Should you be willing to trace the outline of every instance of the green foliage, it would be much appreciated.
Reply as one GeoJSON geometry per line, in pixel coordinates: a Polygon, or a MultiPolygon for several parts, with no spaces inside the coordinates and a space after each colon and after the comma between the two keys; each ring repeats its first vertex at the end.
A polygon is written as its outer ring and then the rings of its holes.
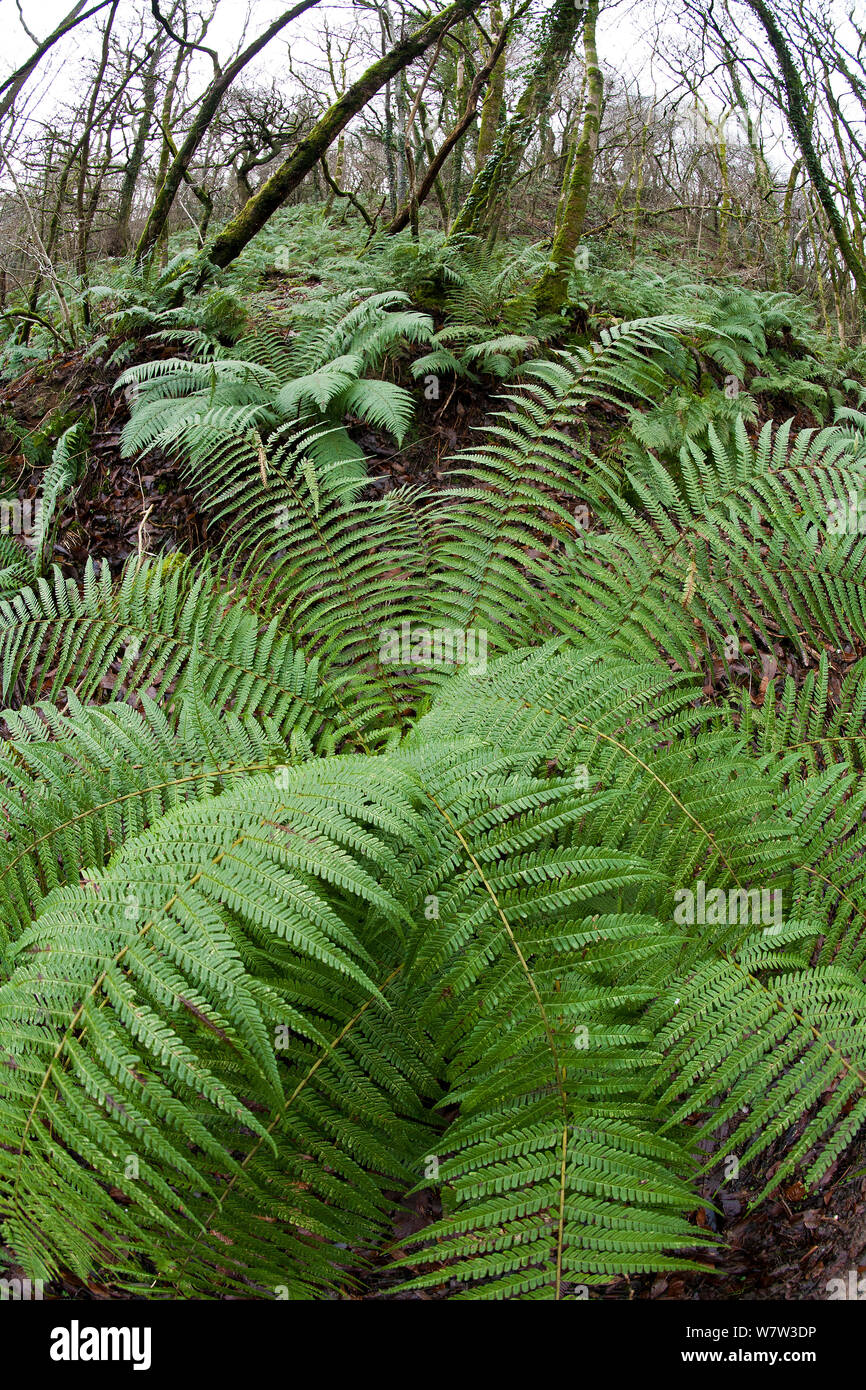
{"type": "Polygon", "coordinates": [[[242,301],[235,295],[224,289],[214,289],[203,297],[201,305],[202,325],[206,333],[215,338],[232,343],[242,336],[248,325],[248,315],[242,301]]]}
{"type": "Polygon", "coordinates": [[[302,441],[323,492],[349,498],[365,478],[363,454],[344,426],[345,416],[352,415],[403,440],[410,424],[414,400],[404,387],[371,374],[398,355],[406,343],[428,340],[433,326],[427,317],[405,308],[406,297],[394,291],[358,297],[351,293],[298,306],[291,319],[293,327],[258,329],[232,346],[232,355],[212,345],[198,360],[160,359],[126,371],[118,384],[136,390],[136,406],[123,438],[125,452],[132,455],[151,447],[179,447],[195,480],[212,477],[224,480],[253,461],[267,482],[267,448],[302,441]]]}
{"type": "MultiPolygon", "coordinates": [[[[431,339],[434,351],[414,361],[411,372],[417,377],[437,373],[465,376],[477,382],[480,376],[504,378],[513,374],[516,364],[538,350],[539,346],[560,328],[559,320],[541,319],[536,311],[535,284],[546,258],[537,246],[529,246],[514,254],[513,248],[493,254],[475,237],[458,237],[444,243],[441,252],[441,291],[438,303],[446,322],[431,339]]],[[[426,247],[418,250],[419,262],[426,247]]]]}
{"type": "Polygon", "coordinates": [[[24,345],[8,338],[0,350],[0,380],[12,381],[38,362],[44,361],[50,354],[52,349],[50,341],[24,345]]]}
{"type": "MultiPolygon", "coordinates": [[[[133,555],[118,578],[91,562],[81,584],[54,571],[0,601],[0,672],[8,733],[0,759],[0,1067],[0,1219],[5,1243],[32,1278],[67,1269],[152,1296],[326,1297],[352,1286],[363,1255],[386,1247],[399,1194],[435,1184],[443,1216],[411,1240],[409,1287],[451,1284],[455,1298],[576,1298],[619,1275],[697,1266],[711,1237],[694,1223],[701,1174],[733,1153],[770,1189],[794,1173],[820,1178],[866,1120],[864,769],[866,539],[827,525],[832,504],[866,488],[862,398],[827,358],[797,379],[823,382],[838,420],[817,430],[755,420],[770,375],[811,354],[810,327],[789,297],[688,288],[661,313],[666,284],[635,285],[647,308],[586,344],[546,352],[530,294],[534,249],[508,266],[435,240],[359,250],[357,228],[337,250],[366,269],[391,265],[449,306],[440,332],[399,291],[360,275],[341,296],[326,282],[273,324],[242,331],[240,292],[287,235],[299,263],[319,224],[297,210],[183,321],[167,299],[138,326],[183,338],[188,355],[136,366],[120,379],[137,395],[124,442],[128,455],[156,446],[176,451],[200,499],[223,527],[222,559],[133,555]],[[440,492],[398,486],[381,499],[357,496],[364,461],[346,426],[355,419],[404,438],[412,400],[397,378],[420,345],[413,369],[514,377],[440,492]],[[783,647],[808,668],[804,681],[736,685],[733,654],[773,655],[783,647]],[[402,641],[403,634],[460,633],[464,644],[438,660],[402,641]],[[716,909],[696,918],[681,908],[698,884],[716,909]],[[840,687],[832,666],[844,646],[853,659],[840,687]],[[731,373],[751,389],[727,395],[720,379],[731,373]]],[[[78,477],[87,435],[76,425],[58,443],[45,491],[57,500],[78,477]]],[[[38,548],[40,567],[50,552],[50,507],[38,548]]]]}
{"type": "Polygon", "coordinates": [[[33,577],[33,568],[30,556],[12,536],[0,533],[0,594],[11,594],[31,582],[33,577]]]}
{"type": "MultiPolygon", "coordinates": [[[[42,575],[50,562],[59,510],[72,497],[85,469],[90,430],[89,421],[83,418],[65,428],[56,442],[43,477],[41,492],[34,504],[14,498],[2,501],[3,525],[13,533],[0,532],[0,596],[10,597],[42,575]]],[[[53,424],[68,418],[60,412],[53,412],[53,424]]],[[[39,435],[40,444],[48,434],[47,430],[39,435]]]]}
{"type": "Polygon", "coordinates": [[[34,571],[40,576],[51,561],[58,508],[71,497],[86,468],[86,455],[90,434],[90,422],[83,418],[63,431],[53,451],[51,461],[43,477],[40,504],[32,539],[34,571]]]}
{"type": "Polygon", "coordinates": [[[707,366],[714,368],[721,386],[732,379],[754,396],[777,402],[783,409],[804,407],[811,411],[817,423],[823,423],[857,384],[845,379],[862,371],[856,353],[831,344],[815,330],[812,313],[802,299],[784,292],[750,290],[726,283],[691,282],[683,272],[646,263],[626,270],[597,266],[575,277],[575,295],[579,297],[592,331],[599,331],[614,319],[671,313],[681,315],[698,325],[694,341],[707,366]]]}

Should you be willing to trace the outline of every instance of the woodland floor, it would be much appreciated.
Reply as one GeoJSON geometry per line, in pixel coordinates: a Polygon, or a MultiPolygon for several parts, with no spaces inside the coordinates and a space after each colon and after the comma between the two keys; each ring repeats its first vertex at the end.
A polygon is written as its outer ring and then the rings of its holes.
{"type": "MultiPolygon", "coordinates": [[[[723,1245],[699,1258],[707,1272],[623,1278],[590,1292],[593,1299],[752,1300],[825,1300],[829,1279],[866,1273],[866,1138],[845,1151],[808,1196],[800,1180],[787,1183],[751,1211],[760,1192],[806,1123],[804,1118],[765,1155],[760,1166],[721,1186],[717,1175],[708,1175],[701,1191],[707,1205],[698,1212],[697,1224],[716,1232],[723,1245]]],[[[123,394],[112,390],[118,371],[103,358],[70,353],[39,364],[11,383],[0,384],[0,449],[20,500],[37,498],[44,469],[29,464],[14,433],[2,428],[4,419],[33,432],[59,406],[79,416],[90,405],[95,416],[89,473],[60,518],[53,561],[70,577],[81,575],[88,554],[104,558],[115,573],[133,551],[179,548],[187,552],[218,546],[220,531],[197,507],[170,460],[156,452],[138,464],[120,458],[120,433],[129,415],[123,394]]],[[[490,393],[462,385],[442,401],[422,402],[419,409],[417,437],[401,448],[364,426],[352,432],[368,458],[371,478],[367,495],[374,498],[405,482],[431,490],[446,481],[448,456],[470,444],[490,407],[490,393]]],[[[392,1250],[353,1272],[357,1284],[341,1296],[351,1299],[438,1299],[453,1292],[448,1282],[423,1292],[394,1292],[413,1271],[410,1263],[395,1269],[403,1242],[440,1216],[438,1195],[430,1189],[394,1209],[392,1250]]],[[[769,651],[742,644],[742,659],[731,666],[733,677],[760,703],[770,682],[789,675],[799,685],[820,654],[807,651],[804,660],[789,641],[778,640],[769,651]]],[[[47,1298],[124,1298],[128,1296],[98,1284],[65,1277],[45,1290],[47,1298]]],[[[848,665],[865,653],[856,648],[831,654],[831,694],[837,690],[848,665]]],[[[595,443],[602,442],[616,424],[615,410],[599,403],[592,426],[595,443]]],[[[706,676],[704,692],[708,700],[724,691],[729,677],[720,661],[706,676]]],[[[808,412],[800,412],[797,428],[815,424],[808,412]]],[[[174,355],[168,345],[158,355],[174,355]]]]}

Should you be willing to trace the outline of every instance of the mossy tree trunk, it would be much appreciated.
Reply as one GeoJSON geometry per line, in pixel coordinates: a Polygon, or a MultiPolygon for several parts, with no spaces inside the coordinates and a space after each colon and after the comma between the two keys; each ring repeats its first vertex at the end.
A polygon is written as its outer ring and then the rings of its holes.
{"type": "MultiPolygon", "coordinates": [[[[452,150],[456,151],[455,158],[459,160],[462,145],[469,127],[476,118],[478,98],[485,84],[490,78],[508,41],[508,29],[506,25],[500,32],[483,68],[476,73],[466,99],[466,104],[455,125],[446,137],[437,153],[432,150],[432,144],[428,143],[428,168],[415,191],[414,205],[416,212],[432,189],[437,187],[439,173],[452,150]]],[[[410,204],[406,204],[388,226],[387,232],[392,235],[402,230],[410,221],[413,209],[410,204]]],[[[448,211],[443,193],[440,188],[440,209],[447,227],[448,211]]]]}
{"type": "Polygon", "coordinates": [[[108,255],[123,256],[130,250],[131,241],[130,232],[132,210],[136,191],[143,166],[147,143],[152,129],[156,105],[158,70],[162,46],[158,41],[154,46],[153,55],[144,76],[142,94],[142,105],[134,142],[124,173],[115,220],[108,242],[108,255]]]}
{"type": "Polygon", "coordinates": [[[537,57],[531,69],[514,114],[496,138],[489,159],[476,175],[466,200],[452,224],[451,235],[485,235],[497,224],[503,206],[538,122],[539,113],[547,108],[570,55],[582,18],[579,0],[555,0],[554,6],[545,18],[537,57]]]}
{"type": "MultiPolygon", "coordinates": [[[[482,104],[476,155],[476,164],[479,169],[485,164],[492,151],[497,128],[501,120],[506,70],[506,53],[504,49],[493,70],[482,104]]],[[[502,32],[503,25],[503,16],[500,0],[491,0],[490,9],[491,33],[494,37],[502,32]]]]}
{"type": "Polygon", "coordinates": [[[285,11],[223,70],[218,71],[199,104],[188,131],[174,158],[166,171],[153,206],[135,251],[136,262],[140,264],[151,258],[168,226],[168,220],[177,192],[185,179],[194,156],[205,137],[226,93],[240,72],[286,26],[305,11],[317,4],[319,0],[300,0],[295,6],[285,11]]]}
{"type": "Polygon", "coordinates": [[[453,4],[396,44],[389,53],[370,66],[365,72],[324,114],[271,177],[265,181],[246,205],[223,229],[208,248],[198,276],[198,285],[204,283],[210,273],[209,266],[223,267],[232,262],[311,170],[315,170],[322,156],[350,121],[384,85],[440,38],[454,23],[481,6],[482,0],[454,0],[453,4]]]}
{"type": "Polygon", "coordinates": [[[541,313],[558,313],[565,300],[574,254],[583,232],[597,148],[603,97],[603,77],[598,62],[596,36],[599,0],[589,0],[584,22],[583,36],[585,57],[586,91],[581,130],[570,164],[567,187],[562,198],[548,266],[538,285],[537,303],[541,313]]]}
{"type": "MultiPolygon", "coordinates": [[[[36,48],[27,60],[7,77],[0,85],[0,121],[8,114],[22,89],[50,49],[71,30],[111,4],[111,0],[98,0],[87,9],[85,0],[78,0],[56,27],[36,48]]],[[[2,156],[0,156],[0,166],[2,166],[2,156]]]]}
{"type": "MultiPolygon", "coordinates": [[[[451,184],[449,195],[449,228],[459,213],[461,202],[464,155],[466,140],[465,133],[460,135],[455,144],[451,184]]],[[[455,114],[459,114],[465,105],[466,85],[466,61],[464,48],[460,47],[456,61],[455,114]]],[[[461,36],[466,41],[465,32],[461,36]]],[[[468,27],[464,24],[463,31],[468,27]]]]}
{"type": "Polygon", "coordinates": [[[813,137],[811,116],[802,80],[790,48],[776,15],[767,0],[744,0],[762,25],[777,62],[781,78],[784,112],[803,158],[803,162],[843,260],[856,286],[861,302],[866,305],[866,263],[855,247],[835,199],[813,137]]]}

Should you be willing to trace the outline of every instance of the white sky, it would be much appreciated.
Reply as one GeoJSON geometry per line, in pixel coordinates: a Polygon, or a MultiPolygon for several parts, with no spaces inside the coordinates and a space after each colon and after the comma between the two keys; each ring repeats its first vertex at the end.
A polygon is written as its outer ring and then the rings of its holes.
{"type": "MultiPolygon", "coordinates": [[[[665,43],[675,50],[679,47],[676,0],[609,0],[603,5],[599,27],[599,53],[603,63],[624,76],[633,76],[647,95],[655,90],[660,97],[672,89],[672,77],[661,61],[651,61],[657,14],[662,13],[665,43]]],[[[318,66],[321,60],[320,40],[325,25],[338,32],[346,32],[358,21],[364,34],[376,39],[377,21],[370,11],[353,5],[352,0],[326,0],[289,25],[242,74],[240,82],[255,81],[256,76],[280,79],[282,73],[293,87],[287,72],[286,51],[288,45],[294,67],[318,66]]],[[[44,119],[75,92],[82,54],[95,55],[99,42],[96,26],[104,17],[104,12],[65,38],[30,81],[17,107],[38,120],[44,119]]],[[[248,38],[264,29],[286,6],[288,0],[220,0],[214,20],[205,40],[225,60],[237,45],[246,21],[248,38]]],[[[16,0],[0,0],[0,33],[2,40],[0,75],[8,74],[31,54],[33,45],[21,27],[16,0]]],[[[20,0],[28,27],[40,37],[49,33],[68,12],[72,0],[20,0]]],[[[122,0],[119,15],[122,29],[150,16],[150,0],[122,0]]],[[[368,44],[362,41],[354,45],[350,58],[352,77],[372,59],[368,44]]],[[[198,82],[189,95],[203,91],[211,75],[210,60],[202,56],[195,71],[198,82]]],[[[719,108],[709,96],[709,108],[716,116],[719,108]]],[[[539,13],[546,0],[540,0],[534,12],[539,13]]],[[[163,11],[170,9],[170,0],[163,0],[163,11]]]]}
{"type": "MultiPolygon", "coordinates": [[[[246,71],[279,75],[288,42],[295,62],[316,61],[316,37],[321,35],[325,21],[334,31],[346,30],[358,19],[367,33],[374,33],[375,19],[370,12],[353,5],[351,0],[326,0],[289,25],[246,71]]],[[[603,11],[599,29],[602,57],[620,70],[626,61],[645,67],[649,50],[639,41],[652,7],[646,0],[621,0],[612,8],[603,11]]],[[[220,0],[215,18],[205,41],[224,58],[234,49],[249,14],[248,36],[261,31],[286,7],[286,0],[220,0]]],[[[66,95],[71,91],[75,57],[83,51],[94,55],[99,45],[94,26],[102,14],[61,41],[50,64],[55,93],[66,95]]],[[[34,48],[21,26],[15,0],[0,0],[0,33],[2,37],[1,74],[8,75],[30,55],[34,48]]],[[[39,37],[47,36],[71,8],[71,0],[20,0],[28,27],[39,37]]],[[[128,21],[142,13],[149,16],[149,0],[123,0],[118,18],[125,15],[128,21]]],[[[205,82],[209,73],[209,60],[204,59],[201,72],[205,82]]],[[[365,65],[369,55],[358,53],[359,66],[365,65]]],[[[34,88],[45,85],[36,76],[31,81],[34,88]]],[[[162,11],[168,12],[170,0],[164,0],[162,11]]],[[[538,13],[545,1],[539,0],[538,13]]]]}

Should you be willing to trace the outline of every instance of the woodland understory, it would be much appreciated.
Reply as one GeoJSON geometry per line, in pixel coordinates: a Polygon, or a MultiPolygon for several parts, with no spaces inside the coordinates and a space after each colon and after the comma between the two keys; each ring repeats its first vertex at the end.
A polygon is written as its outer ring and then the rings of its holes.
{"type": "Polygon", "coordinates": [[[40,1280],[53,1299],[823,1299],[866,1268],[866,301],[866,16],[858,5],[749,0],[632,6],[621,0],[461,0],[425,9],[389,0],[352,8],[259,0],[228,25],[224,0],[92,0],[47,17],[20,0],[21,50],[0,87],[0,1279],[40,1280]]]}

